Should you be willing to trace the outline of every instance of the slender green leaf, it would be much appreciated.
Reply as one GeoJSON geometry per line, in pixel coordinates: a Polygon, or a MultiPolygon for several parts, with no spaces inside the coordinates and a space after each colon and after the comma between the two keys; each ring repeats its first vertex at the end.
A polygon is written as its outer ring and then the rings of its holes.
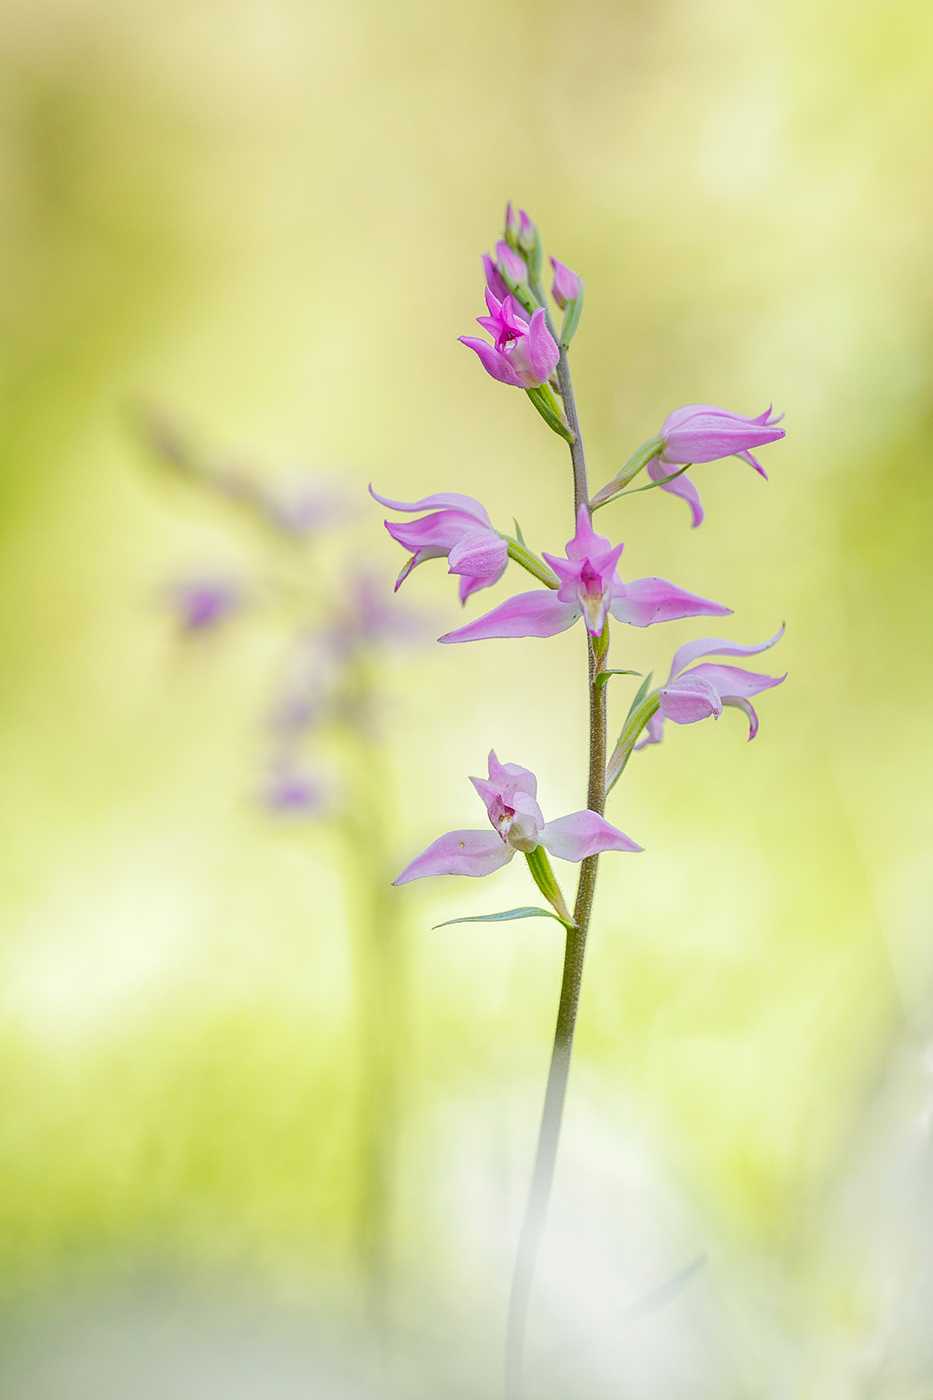
{"type": "Polygon", "coordinates": [[[549,910],[531,906],[524,906],[504,911],[487,915],[467,916],[446,921],[433,927],[435,929],[451,925],[472,922],[490,922],[509,921],[537,917],[547,917],[563,924],[563,920],[555,913],[549,910]]]}
{"type": "Polygon", "coordinates": [[[606,684],[611,676],[616,675],[641,675],[644,674],[633,670],[619,669],[609,669],[599,672],[595,679],[594,685],[598,687],[606,684]]]}
{"type": "MultiPolygon", "coordinates": [[[[633,700],[625,722],[626,725],[644,699],[650,686],[653,676],[653,671],[646,676],[646,677],[633,700]]],[[[622,726],[624,731],[625,725],[622,726]]]]}

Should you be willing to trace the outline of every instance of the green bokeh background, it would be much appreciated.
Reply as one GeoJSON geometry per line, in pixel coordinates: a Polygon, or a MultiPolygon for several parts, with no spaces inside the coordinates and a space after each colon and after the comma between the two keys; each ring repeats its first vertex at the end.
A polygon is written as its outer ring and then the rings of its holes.
{"type": "MultiPolygon", "coordinates": [[[[240,453],[271,477],[297,465],[341,482],[359,507],[340,539],[391,580],[401,561],[364,486],[407,500],[444,489],[477,495],[504,527],[517,514],[530,544],[557,551],[572,530],[566,453],[518,394],[492,382],[457,341],[481,309],[479,254],[494,243],[507,197],[534,213],[549,251],[582,273],[588,290],[573,368],[595,486],[680,403],[787,410],[787,441],[765,451],[768,485],[734,459],[695,470],[709,519],[693,533],[683,503],[654,492],[606,508],[601,528],[626,542],[624,577],[657,573],[733,606],[728,635],[755,642],[789,625],[774,662],[790,678],[761,702],[761,736],[748,748],[740,715],[673,733],[631,765],[608,813],[647,850],[604,862],[533,1351],[663,1284],[702,1253],[708,1263],[663,1320],[672,1341],[611,1372],[610,1395],[929,1396],[933,1358],[910,1308],[931,1293],[922,1239],[933,997],[930,688],[933,11],[921,0],[588,0],[470,5],[279,0],[9,0],[2,20],[2,627],[3,915],[0,1063],[0,1298],[10,1336],[68,1300],[126,1296],[244,1299],[351,1334],[360,1294],[353,1248],[359,1074],[347,849],[327,822],[273,823],[251,801],[288,610],[259,606],[209,637],[181,638],[159,590],[174,571],[224,567],[267,587],[275,550],[222,508],[159,478],[133,430],[129,407],[143,397],[169,407],[212,448],[240,453]]],[[[519,862],[489,882],[431,881],[397,892],[407,937],[404,1071],[388,1314],[404,1393],[492,1395],[509,1268],[540,1105],[560,968],[559,930],[543,923],[429,931],[439,920],[529,901],[519,862]]],[[[555,640],[402,650],[381,662],[395,793],[388,862],[397,869],[441,831],[479,821],[470,783],[490,748],[537,771],[546,817],[584,805],[583,640],[576,630],[555,640]]],[[[614,664],[663,670],[674,646],[704,629],[680,623],[618,638],[614,664]]],[[[418,570],[399,597],[449,629],[460,611],[438,564],[418,570]]]]}

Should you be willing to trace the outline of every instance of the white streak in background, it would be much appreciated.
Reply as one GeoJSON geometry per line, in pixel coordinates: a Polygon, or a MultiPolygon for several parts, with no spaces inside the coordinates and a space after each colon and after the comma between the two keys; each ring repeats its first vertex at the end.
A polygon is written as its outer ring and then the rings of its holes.
{"type": "MultiPolygon", "coordinates": [[[[527,1400],[618,1400],[624,1386],[625,1400],[714,1400],[748,1394],[779,1395],[773,1378],[786,1367],[791,1341],[780,1328],[778,1274],[719,1237],[711,1217],[701,1215],[679,1189],[663,1158],[669,1146],[662,1129],[612,1078],[581,1062],[574,1067],[574,1084],[532,1304],[527,1357],[527,1400]]],[[[421,1219],[438,1219],[447,1238],[446,1263],[454,1273],[448,1282],[477,1331],[476,1348],[489,1345],[491,1367],[498,1361],[488,1334],[497,1335],[523,1203],[522,1192],[535,1129],[528,1083],[516,1081],[495,1091],[450,1099],[438,1109],[425,1134],[438,1152],[415,1187],[421,1219]]]]}
{"type": "Polygon", "coordinates": [[[867,1103],[846,1150],[847,1169],[827,1204],[820,1239],[814,1312],[822,1325],[811,1354],[806,1394],[837,1394],[857,1400],[864,1396],[917,1398],[929,1396],[933,1359],[933,1117],[933,1044],[906,1035],[893,1045],[883,1078],[867,1103]],[[830,1392],[825,1383],[835,1370],[837,1390],[830,1392]]]}

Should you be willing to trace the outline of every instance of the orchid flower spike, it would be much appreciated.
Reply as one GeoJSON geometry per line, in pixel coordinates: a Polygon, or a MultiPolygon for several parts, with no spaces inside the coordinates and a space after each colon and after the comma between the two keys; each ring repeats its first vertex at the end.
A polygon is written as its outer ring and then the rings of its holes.
{"type": "Polygon", "coordinates": [[[588,632],[596,638],[602,634],[608,615],[635,626],[646,627],[654,623],[698,615],[727,615],[731,609],[686,591],[662,579],[651,577],[623,584],[615,568],[624,546],[612,547],[608,539],[594,532],[586,504],[580,505],[576,533],[568,543],[565,558],[543,554],[560,581],[557,589],[536,590],[515,596],[475,621],[438,639],[450,643],[502,637],[548,637],[564,631],[584,616],[588,632]]]}
{"type": "MultiPolygon", "coordinates": [[[[476,352],[488,374],[501,382],[526,389],[538,388],[548,380],[558,364],[560,350],[547,328],[545,308],[539,306],[528,321],[521,307],[510,294],[500,299],[488,285],[485,294],[489,316],[477,318],[478,323],[494,337],[494,345],[476,337],[459,337],[460,341],[476,352]]],[[[489,269],[487,265],[487,282],[489,278],[489,269]]]]}
{"type": "Polygon", "coordinates": [[[430,514],[409,522],[384,522],[389,535],[413,553],[395,583],[396,591],[414,567],[428,559],[447,557],[450,573],[460,575],[460,598],[462,603],[476,590],[491,586],[500,579],[507,566],[507,544],[493,528],[487,512],[476,499],[457,493],[436,493],[411,504],[382,497],[369,486],[370,494],[381,504],[393,510],[406,511],[433,510],[430,514]]]}
{"type": "MultiPolygon", "coordinates": [[[[652,480],[660,482],[680,465],[712,461],[731,455],[739,456],[767,480],[767,474],[749,450],[785,437],[785,430],[776,426],[784,415],[773,416],[771,407],[755,418],[746,417],[712,405],[697,404],[677,409],[666,418],[659,435],[664,443],[661,453],[648,464],[647,471],[652,480]]],[[[685,476],[681,476],[661,488],[687,500],[691,510],[693,528],[702,523],[705,515],[696,486],[685,476]]]]}
{"type": "Polygon", "coordinates": [[[545,823],[536,799],[537,783],[534,773],[514,763],[500,764],[493,750],[488,757],[488,779],[470,778],[486,807],[492,831],[461,830],[450,832],[439,838],[401,872],[393,883],[399,885],[431,875],[454,874],[481,877],[507,864],[517,851],[528,854],[540,846],[556,857],[575,862],[607,850],[639,852],[642,848],[595,812],[585,810],[545,823]]]}
{"type": "Polygon", "coordinates": [[[783,636],[784,625],[765,643],[745,646],[714,638],[699,639],[684,645],[675,654],[667,684],[658,691],[659,707],[646,726],[646,737],[636,746],[636,750],[661,741],[665,719],[681,724],[690,724],[711,716],[717,719],[726,705],[742,709],[749,718],[749,739],[753,739],[758,732],[758,717],[748,698],[782,683],[787,675],[775,677],[749,672],[733,666],[705,662],[688,670],[684,669],[700,657],[711,655],[750,656],[770,648],[783,636]]]}

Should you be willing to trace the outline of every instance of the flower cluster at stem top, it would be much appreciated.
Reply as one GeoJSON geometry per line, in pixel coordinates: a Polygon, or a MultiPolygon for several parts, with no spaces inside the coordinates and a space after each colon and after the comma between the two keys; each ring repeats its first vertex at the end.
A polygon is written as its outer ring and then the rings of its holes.
{"type": "MultiPolygon", "coordinates": [[[[566,630],[582,618],[597,660],[607,651],[609,619],[640,628],[680,618],[729,615],[731,609],[656,576],[623,582],[617,568],[624,548],[593,529],[592,514],[626,493],[640,472],[647,474],[646,490],[656,486],[687,501],[695,528],[705,517],[695,483],[685,474],[694,465],[736,455],[767,478],[753,451],[785,436],[771,407],[752,418],[709,404],[691,404],[669,413],[656,436],[639,448],[614,477],[578,507],[575,531],[563,555],[533,553],[521,538],[496,529],[482,503],[461,493],[441,492],[408,503],[370,492],[387,509],[419,517],[408,521],[385,520],[386,530],[411,553],[396,582],[396,589],[417,565],[434,558],[446,558],[449,572],[459,577],[460,602],[501,580],[510,558],[532,573],[541,587],[512,596],[479,618],[440,637],[442,643],[458,643],[495,638],[550,637],[566,630]]],[[[580,319],[584,290],[582,278],[553,256],[552,300],[564,316],[558,332],[541,284],[542,252],[539,232],[527,213],[508,204],[504,237],[483,260],[487,314],[476,319],[491,339],[461,336],[493,380],[524,389],[547,424],[574,446],[565,355],[580,319]]],[[[438,839],[404,869],[395,884],[434,874],[486,875],[510,861],[517,849],[529,858],[540,849],[575,862],[604,851],[642,849],[590,808],[546,824],[537,803],[535,775],[516,764],[501,764],[491,751],[488,779],[471,779],[487,808],[492,831],[453,831],[438,839]]],[[[784,628],[768,641],[748,646],[710,637],[689,642],[676,651],[667,683],[651,692],[647,681],[636,698],[607,769],[605,791],[612,786],[633,751],[661,742],[665,720],[682,725],[719,716],[727,705],[744,709],[754,738],[759,723],[750,698],[785,680],[714,662],[693,663],[711,655],[747,657],[773,646],[784,628]]],[[[597,686],[615,672],[605,672],[592,682],[597,686]]],[[[547,893],[538,864],[535,879],[547,893]]]]}

